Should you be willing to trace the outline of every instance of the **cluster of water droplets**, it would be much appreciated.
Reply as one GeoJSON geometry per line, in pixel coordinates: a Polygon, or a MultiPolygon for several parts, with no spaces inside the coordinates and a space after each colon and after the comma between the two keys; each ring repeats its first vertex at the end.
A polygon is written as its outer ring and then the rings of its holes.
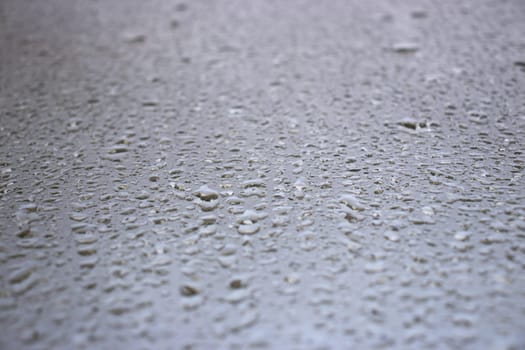
{"type": "MultiPolygon", "coordinates": [[[[496,35],[487,29],[459,26],[462,12],[484,19],[493,8],[488,1],[478,8],[447,5],[455,13],[450,27],[442,28],[434,7],[380,5],[377,13],[369,14],[367,5],[333,2],[332,7],[277,4],[241,8],[226,3],[221,11],[206,12],[204,4],[144,7],[153,29],[125,32],[116,44],[102,37],[95,51],[130,62],[112,78],[102,74],[114,67],[93,64],[94,56],[76,57],[90,73],[79,72],[76,64],[65,65],[57,83],[65,90],[59,96],[23,79],[21,86],[32,86],[27,98],[15,84],[9,93],[17,95],[2,118],[0,172],[0,321],[5,333],[0,339],[1,348],[134,348],[191,349],[278,348],[295,349],[390,348],[411,349],[476,348],[513,349],[523,345],[525,241],[524,168],[525,113],[522,65],[510,61],[489,83],[476,72],[490,63],[475,61],[486,49],[478,43],[457,58],[444,49],[456,29],[463,35],[496,35]],[[111,91],[95,90],[94,97],[75,90],[68,95],[71,76],[91,84],[107,83],[111,91]],[[347,23],[348,13],[363,15],[360,23],[347,23]],[[172,12],[164,30],[154,26],[172,12]],[[425,42],[424,32],[443,30],[425,42]],[[195,39],[191,32],[205,33],[195,39]],[[64,99],[64,105],[49,102],[64,99]],[[356,37],[349,43],[347,32],[356,37]]],[[[107,26],[121,27],[101,12],[96,17],[107,26]]],[[[500,9],[496,18],[512,17],[510,10],[500,9]]]]}

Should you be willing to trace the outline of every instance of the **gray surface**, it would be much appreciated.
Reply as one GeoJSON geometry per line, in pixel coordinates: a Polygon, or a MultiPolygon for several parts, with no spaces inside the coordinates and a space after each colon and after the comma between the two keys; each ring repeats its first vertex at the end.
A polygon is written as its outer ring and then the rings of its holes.
{"type": "Polygon", "coordinates": [[[525,349],[525,194],[523,177],[525,128],[525,1],[193,1],[185,5],[169,1],[5,0],[0,2],[1,95],[0,154],[0,349],[8,349],[486,349],[525,349]]]}

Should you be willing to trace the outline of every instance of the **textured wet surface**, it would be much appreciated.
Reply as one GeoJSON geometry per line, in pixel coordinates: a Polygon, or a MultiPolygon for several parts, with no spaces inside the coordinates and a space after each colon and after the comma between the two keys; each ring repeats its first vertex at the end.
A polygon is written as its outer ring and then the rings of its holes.
{"type": "Polygon", "coordinates": [[[523,177],[525,130],[525,9],[524,1],[193,1],[185,4],[166,1],[126,1],[13,0],[0,2],[0,171],[0,349],[525,349],[525,181],[523,177]]]}

